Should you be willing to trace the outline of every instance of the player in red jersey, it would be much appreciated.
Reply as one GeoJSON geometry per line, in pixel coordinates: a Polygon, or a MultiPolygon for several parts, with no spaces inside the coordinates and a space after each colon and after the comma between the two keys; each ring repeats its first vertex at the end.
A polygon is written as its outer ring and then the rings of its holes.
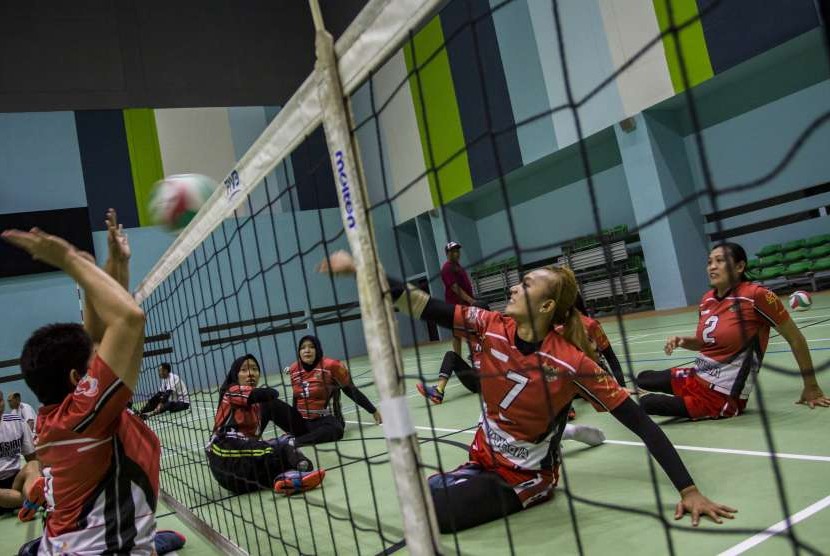
{"type": "Polygon", "coordinates": [[[703,295],[699,308],[699,320],[695,337],[670,336],[667,340],[664,353],[670,355],[679,347],[700,352],[693,367],[641,372],[637,377],[637,386],[649,393],[641,397],[641,405],[650,414],[698,419],[735,417],[743,412],[760,368],[769,338],[770,330],[773,326],[789,344],[801,371],[804,387],[798,403],[814,407],[830,407],[830,402],[817,383],[807,342],[776,295],[763,287],[748,281],[744,273],[747,261],[745,250],[735,243],[724,243],[713,248],[709,255],[707,268],[712,289],[703,295]]]}
{"type": "Polygon", "coordinates": [[[156,436],[143,422],[125,409],[136,383],[143,350],[144,314],[131,297],[119,284],[63,239],[33,229],[29,232],[13,230],[3,232],[4,239],[30,253],[34,258],[63,270],[81,286],[102,323],[100,345],[92,360],[92,339],[78,324],[52,324],[35,331],[25,344],[21,357],[21,368],[27,384],[42,404],[37,421],[37,453],[43,468],[43,487],[47,508],[46,526],[39,549],[40,554],[90,554],[113,553],[154,554],[153,537],[156,527],[154,514],[158,493],[160,444],[156,436]]]}
{"type": "Polygon", "coordinates": [[[288,441],[297,446],[301,446],[336,441],[343,437],[345,424],[342,414],[339,397],[341,390],[351,399],[372,415],[376,424],[382,423],[381,413],[371,402],[352,382],[348,369],[341,361],[323,356],[322,346],[318,338],[309,334],[300,339],[297,352],[298,361],[284,370],[290,377],[293,393],[293,404],[289,405],[281,400],[275,400],[271,408],[274,422],[288,434],[288,441]]]}
{"type": "MultiPolygon", "coordinates": [[[[424,292],[390,279],[391,293],[397,307],[423,319],[431,319],[480,345],[481,398],[485,409],[469,453],[471,461],[452,472],[433,475],[429,481],[441,532],[459,531],[511,514],[551,498],[558,477],[559,443],[573,396],[580,394],[591,400],[597,409],[606,410],[640,437],[682,495],[674,516],[678,519],[690,511],[695,526],[703,514],[720,523],[723,516],[731,519],[734,509],[709,501],[698,490],[670,441],[620,385],[596,364],[577,311],[572,308],[578,290],[572,271],[547,267],[526,274],[521,285],[514,286],[504,315],[474,307],[452,305],[431,298],[424,292]],[[565,325],[561,335],[552,329],[559,324],[565,325]]],[[[339,251],[320,264],[319,271],[353,274],[355,269],[351,255],[339,251]]]]}
{"type": "Polygon", "coordinates": [[[312,472],[313,463],[288,442],[279,439],[263,440],[262,435],[268,423],[274,421],[275,403],[279,402],[277,390],[267,387],[258,387],[261,373],[259,363],[253,355],[247,354],[234,361],[220,390],[212,437],[206,450],[211,471],[219,484],[230,491],[239,494],[273,487],[278,493],[291,494],[313,488],[321,484],[326,472],[322,469],[312,472]]]}
{"type": "Polygon", "coordinates": [[[578,294],[574,304],[575,308],[579,311],[581,320],[587,337],[597,356],[596,360],[598,364],[612,374],[617,381],[621,386],[625,387],[625,377],[620,363],[614,351],[608,338],[599,321],[590,316],[581,294],[578,294]]]}

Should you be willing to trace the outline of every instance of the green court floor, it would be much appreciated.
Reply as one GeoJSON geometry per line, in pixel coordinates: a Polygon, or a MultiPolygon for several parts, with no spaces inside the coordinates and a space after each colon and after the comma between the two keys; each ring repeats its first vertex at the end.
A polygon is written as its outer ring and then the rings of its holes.
{"type": "MultiPolygon", "coordinates": [[[[576,402],[577,422],[603,428],[609,441],[595,449],[566,441],[564,474],[553,500],[503,520],[441,539],[445,552],[467,554],[661,554],[675,553],[684,555],[731,554],[775,555],[793,553],[790,536],[763,533],[792,515],[794,536],[820,554],[830,552],[830,410],[795,406],[801,387],[800,377],[764,369],[745,415],[734,419],[693,423],[661,420],[664,429],[679,451],[701,490],[710,498],[739,508],[737,519],[722,526],[706,523],[693,530],[688,518],[675,523],[672,510],[679,497],[661,470],[652,464],[639,439],[608,415],[594,412],[586,402],[576,402]],[[767,429],[779,457],[771,458],[767,429]]],[[[348,427],[344,440],[304,451],[328,472],[323,488],[288,499],[266,492],[236,497],[214,484],[202,451],[212,425],[216,398],[200,392],[190,412],[151,420],[164,445],[162,487],[216,529],[253,554],[376,554],[384,550],[404,552],[401,519],[381,429],[346,398],[348,427]]],[[[479,416],[478,398],[453,381],[441,406],[429,406],[416,393],[411,380],[410,408],[420,438],[423,462],[450,470],[466,460],[465,448],[479,416]]],[[[693,334],[697,313],[689,312],[626,319],[627,353],[623,347],[619,327],[614,320],[603,324],[624,367],[628,357],[634,371],[673,367],[693,358],[682,349],[669,359],[661,351],[667,334],[693,334]]],[[[830,362],[830,294],[816,295],[811,311],[793,315],[809,340],[815,366],[830,362]]],[[[422,372],[432,381],[448,344],[433,344],[405,351],[407,374],[422,372]]],[[[185,530],[191,542],[182,553],[203,554],[218,553],[217,549],[183,526],[169,509],[162,508],[161,526],[185,530]]],[[[39,531],[10,519],[1,519],[2,546],[13,547],[39,531]]],[[[797,368],[785,342],[773,334],[764,364],[797,368]]],[[[371,399],[377,399],[366,358],[351,360],[352,375],[371,399]]],[[[823,372],[819,379],[826,392],[830,391],[830,372],[823,372]]],[[[269,383],[278,382],[277,374],[270,374],[269,383]]]]}

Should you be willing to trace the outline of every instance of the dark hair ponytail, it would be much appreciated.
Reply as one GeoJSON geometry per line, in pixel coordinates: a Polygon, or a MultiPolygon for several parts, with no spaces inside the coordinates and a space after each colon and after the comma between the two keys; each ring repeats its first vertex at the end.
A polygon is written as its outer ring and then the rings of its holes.
{"type": "Polygon", "coordinates": [[[746,265],[748,265],[748,261],[746,252],[743,247],[736,243],[730,242],[723,242],[715,245],[712,249],[722,248],[726,252],[727,252],[732,261],[733,266],[735,266],[742,261],[745,265],[744,271],[740,273],[739,279],[741,282],[749,281],[746,275],[746,265]]]}

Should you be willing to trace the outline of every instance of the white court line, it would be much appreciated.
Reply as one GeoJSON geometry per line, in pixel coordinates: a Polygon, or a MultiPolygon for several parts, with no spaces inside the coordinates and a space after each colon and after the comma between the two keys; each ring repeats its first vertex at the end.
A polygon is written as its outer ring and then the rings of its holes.
{"type": "MultiPolygon", "coordinates": [[[[772,452],[727,449],[693,446],[679,445],[674,445],[675,449],[679,451],[690,451],[738,455],[760,457],[772,457],[772,452]]],[[[830,456],[822,456],[802,454],[776,453],[776,458],[809,461],[830,462],[830,456]]],[[[460,433],[475,434],[476,430],[463,430],[434,427],[414,426],[415,429],[429,431],[434,431],[452,433],[460,433]]],[[[606,439],[603,444],[611,444],[625,446],[630,446],[645,447],[644,443],[633,441],[611,440],[606,439]]],[[[374,423],[354,421],[346,421],[347,423],[369,425],[374,425],[374,423]]]]}
{"type": "Polygon", "coordinates": [[[796,524],[806,519],[822,510],[830,505],[830,496],[827,496],[784,520],[774,524],[769,527],[764,531],[759,533],[721,553],[717,556],[737,556],[758,545],[770,538],[784,532],[796,524]]]}

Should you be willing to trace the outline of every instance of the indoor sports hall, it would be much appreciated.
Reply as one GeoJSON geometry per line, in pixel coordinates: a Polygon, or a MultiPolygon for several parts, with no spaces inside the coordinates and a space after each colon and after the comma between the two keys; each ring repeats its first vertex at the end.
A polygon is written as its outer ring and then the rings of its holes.
{"type": "Polygon", "coordinates": [[[11,554],[525,554],[762,555],[830,553],[830,35],[830,2],[813,0],[377,0],[22,3],[0,1],[0,153],[0,361],[0,552],[11,554]]]}

